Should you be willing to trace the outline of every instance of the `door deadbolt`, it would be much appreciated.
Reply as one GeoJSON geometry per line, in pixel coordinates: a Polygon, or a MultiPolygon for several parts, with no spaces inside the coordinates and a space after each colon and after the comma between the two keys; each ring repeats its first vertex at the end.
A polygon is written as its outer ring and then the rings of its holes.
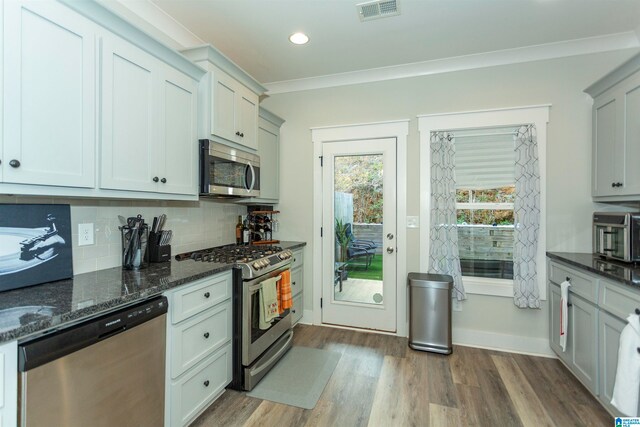
{"type": "Polygon", "coordinates": [[[394,236],[392,233],[388,233],[386,237],[387,237],[387,239],[391,240],[395,237],[394,236]]]}

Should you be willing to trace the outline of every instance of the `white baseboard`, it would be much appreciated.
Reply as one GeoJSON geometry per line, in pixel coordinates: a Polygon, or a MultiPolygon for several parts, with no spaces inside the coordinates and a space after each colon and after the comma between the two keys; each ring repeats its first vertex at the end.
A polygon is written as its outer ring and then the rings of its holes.
{"type": "Polygon", "coordinates": [[[298,323],[306,324],[309,325],[313,325],[313,310],[306,310],[306,308],[303,312],[303,316],[298,323]]]}
{"type": "Polygon", "coordinates": [[[482,331],[467,329],[454,328],[452,332],[452,339],[454,344],[487,349],[501,351],[546,357],[557,357],[551,349],[547,338],[536,338],[482,331]]]}

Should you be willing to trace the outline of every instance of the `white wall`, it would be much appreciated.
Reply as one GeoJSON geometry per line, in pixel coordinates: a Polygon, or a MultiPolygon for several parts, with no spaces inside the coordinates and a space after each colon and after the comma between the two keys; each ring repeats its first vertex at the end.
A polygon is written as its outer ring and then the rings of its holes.
{"type": "Polygon", "coordinates": [[[74,275],[108,268],[121,266],[121,239],[118,215],[128,217],[141,214],[150,225],[154,217],[164,213],[168,216],[164,230],[173,230],[172,255],[183,252],[231,243],[235,243],[235,227],[238,215],[246,215],[247,211],[245,206],[211,201],[189,202],[171,202],[163,201],[70,199],[47,197],[21,197],[0,195],[0,203],[36,203],[49,204],[54,203],[71,205],[73,267],[74,275]],[[94,245],[78,246],[78,227],[79,223],[93,223],[95,231],[94,245]]]}
{"type": "MultiPolygon", "coordinates": [[[[419,216],[419,140],[416,115],[545,104],[552,104],[548,132],[547,161],[547,251],[591,252],[590,214],[595,208],[590,196],[591,121],[591,99],[582,90],[634,54],[636,49],[597,54],[373,83],[274,95],[264,101],[261,105],[287,120],[281,130],[281,219],[289,225],[283,234],[286,239],[308,241],[307,252],[317,233],[309,227],[312,216],[312,166],[314,161],[310,133],[311,127],[405,119],[411,119],[408,143],[408,198],[407,215],[419,216]]],[[[471,295],[463,304],[463,312],[454,312],[454,338],[472,336],[474,332],[530,337],[530,351],[546,352],[548,335],[547,306],[545,301],[541,310],[523,310],[516,308],[510,298],[471,295]]],[[[408,271],[418,271],[419,234],[417,229],[407,229],[408,271]]],[[[305,309],[312,310],[312,268],[305,268],[305,309]]],[[[312,261],[309,252],[304,259],[312,261]]]]}

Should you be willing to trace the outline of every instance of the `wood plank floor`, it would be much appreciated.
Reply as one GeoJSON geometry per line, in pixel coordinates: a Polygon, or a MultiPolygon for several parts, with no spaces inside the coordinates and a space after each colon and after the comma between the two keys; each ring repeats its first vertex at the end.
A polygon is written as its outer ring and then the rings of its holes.
{"type": "Polygon", "coordinates": [[[326,349],[342,353],[341,358],[316,407],[308,410],[247,397],[245,393],[229,390],[191,425],[199,427],[212,426],[429,426],[508,426],[613,426],[613,419],[604,409],[558,360],[457,346],[450,357],[408,349],[406,338],[306,325],[297,325],[294,334],[294,345],[326,349]]]}

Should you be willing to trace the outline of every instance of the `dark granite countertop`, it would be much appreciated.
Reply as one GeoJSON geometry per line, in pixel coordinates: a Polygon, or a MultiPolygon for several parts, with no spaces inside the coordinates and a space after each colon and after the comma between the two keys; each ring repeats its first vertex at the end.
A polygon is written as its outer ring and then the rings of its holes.
{"type": "MultiPolygon", "coordinates": [[[[165,291],[199,279],[230,270],[233,265],[225,264],[174,260],[166,263],[151,263],[148,268],[137,271],[123,270],[119,267],[77,275],[70,279],[2,292],[0,294],[0,342],[36,337],[45,332],[131,304],[160,294],[165,291]],[[20,321],[15,315],[27,314],[20,321]]],[[[306,246],[305,242],[280,242],[281,247],[294,250],[306,246]]]]}
{"type": "Polygon", "coordinates": [[[634,264],[605,260],[596,255],[589,253],[553,252],[546,252],[547,256],[551,259],[557,260],[599,275],[605,278],[613,281],[640,289],[640,267],[634,264]]]}

